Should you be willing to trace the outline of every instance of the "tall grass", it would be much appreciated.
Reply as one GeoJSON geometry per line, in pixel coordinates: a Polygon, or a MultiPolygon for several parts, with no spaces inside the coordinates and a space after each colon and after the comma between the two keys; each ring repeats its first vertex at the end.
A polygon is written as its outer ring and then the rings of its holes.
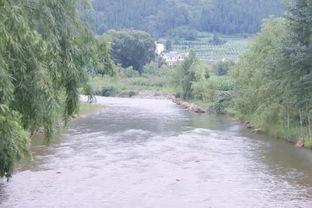
{"type": "Polygon", "coordinates": [[[154,93],[160,95],[174,91],[171,86],[169,79],[173,69],[169,67],[158,67],[153,63],[146,66],[142,74],[137,73],[137,72],[130,68],[126,69],[121,69],[117,77],[112,77],[106,76],[100,77],[98,76],[91,79],[91,85],[96,95],[109,96],[131,97],[143,91],[149,91],[154,93]]]}

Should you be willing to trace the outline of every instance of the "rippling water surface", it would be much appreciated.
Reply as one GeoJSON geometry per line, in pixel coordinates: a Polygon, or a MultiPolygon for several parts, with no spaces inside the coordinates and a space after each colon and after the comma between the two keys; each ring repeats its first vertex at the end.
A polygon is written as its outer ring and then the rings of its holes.
{"type": "Polygon", "coordinates": [[[232,118],[212,115],[195,115],[184,110],[167,100],[111,98],[98,98],[98,103],[106,106],[104,110],[95,115],[73,122],[68,130],[49,147],[40,140],[35,140],[33,145],[34,161],[19,168],[10,182],[0,181],[0,207],[43,208],[71,207],[80,208],[90,207],[117,208],[312,208],[312,152],[308,150],[298,149],[283,141],[252,134],[232,118]]]}

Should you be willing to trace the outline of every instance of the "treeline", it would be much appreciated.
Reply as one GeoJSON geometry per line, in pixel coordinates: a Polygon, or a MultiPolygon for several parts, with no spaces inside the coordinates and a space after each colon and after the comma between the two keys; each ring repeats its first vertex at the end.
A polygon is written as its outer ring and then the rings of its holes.
{"type": "Polygon", "coordinates": [[[88,85],[88,72],[99,73],[109,73],[112,68],[108,44],[95,38],[95,34],[81,22],[76,8],[82,9],[91,7],[84,1],[69,0],[63,1],[48,0],[34,1],[9,0],[11,1],[0,1],[0,131],[0,177],[9,177],[12,173],[15,162],[30,154],[29,150],[30,136],[36,133],[40,128],[44,128],[47,137],[51,137],[56,123],[60,119],[65,120],[79,110],[79,99],[80,89],[84,89],[85,94],[92,95],[91,89],[88,85]]]}
{"type": "Polygon", "coordinates": [[[269,19],[264,24],[261,33],[254,38],[251,48],[242,58],[233,70],[233,75],[235,82],[235,108],[241,117],[249,119],[266,130],[272,133],[289,139],[296,138],[301,138],[304,142],[306,146],[312,147],[312,132],[311,128],[312,104],[312,17],[312,5],[310,0],[295,0],[289,7],[285,17],[280,19],[269,19]]]}
{"type": "Polygon", "coordinates": [[[198,101],[208,104],[210,109],[218,113],[232,113],[243,120],[251,122],[251,125],[258,127],[260,131],[265,131],[275,135],[289,140],[295,142],[299,141],[298,145],[303,146],[312,147],[312,35],[312,5],[310,0],[295,0],[289,6],[284,18],[272,18],[265,20],[260,33],[253,38],[250,48],[247,52],[243,54],[239,62],[232,67],[233,63],[221,62],[215,65],[213,70],[203,66],[196,60],[195,55],[191,53],[178,68],[177,95],[183,98],[198,101]]]}
{"type": "Polygon", "coordinates": [[[157,37],[162,36],[168,36],[180,27],[202,31],[227,34],[244,33],[255,33],[259,31],[262,19],[271,15],[280,16],[283,11],[283,7],[282,0],[270,1],[272,0],[207,0],[203,1],[199,0],[165,0],[161,1],[147,0],[131,0],[131,2],[124,0],[93,0],[93,6],[96,12],[88,14],[86,18],[89,20],[98,34],[102,34],[108,30],[113,29],[119,30],[122,29],[133,29],[145,31],[157,37]]]}

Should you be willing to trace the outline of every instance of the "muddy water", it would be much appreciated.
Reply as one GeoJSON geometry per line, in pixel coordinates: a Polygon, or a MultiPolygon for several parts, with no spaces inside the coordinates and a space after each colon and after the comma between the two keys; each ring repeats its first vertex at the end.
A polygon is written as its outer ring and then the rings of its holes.
{"type": "Polygon", "coordinates": [[[98,98],[98,103],[103,104],[107,107],[98,114],[73,122],[63,136],[56,139],[52,145],[46,146],[42,140],[35,140],[33,145],[34,161],[23,165],[19,168],[10,182],[0,181],[0,208],[18,207],[25,208],[91,207],[116,208],[297,208],[312,208],[312,152],[308,150],[298,149],[283,141],[253,134],[229,117],[200,115],[189,113],[167,100],[108,98],[98,98]]]}

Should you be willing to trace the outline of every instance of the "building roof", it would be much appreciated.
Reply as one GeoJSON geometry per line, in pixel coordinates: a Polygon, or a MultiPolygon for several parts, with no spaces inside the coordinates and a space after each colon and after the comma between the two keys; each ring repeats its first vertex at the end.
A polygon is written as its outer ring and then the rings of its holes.
{"type": "Polygon", "coordinates": [[[170,51],[172,52],[167,52],[163,53],[163,56],[170,57],[174,57],[182,55],[181,53],[174,51],[170,51]]]}

